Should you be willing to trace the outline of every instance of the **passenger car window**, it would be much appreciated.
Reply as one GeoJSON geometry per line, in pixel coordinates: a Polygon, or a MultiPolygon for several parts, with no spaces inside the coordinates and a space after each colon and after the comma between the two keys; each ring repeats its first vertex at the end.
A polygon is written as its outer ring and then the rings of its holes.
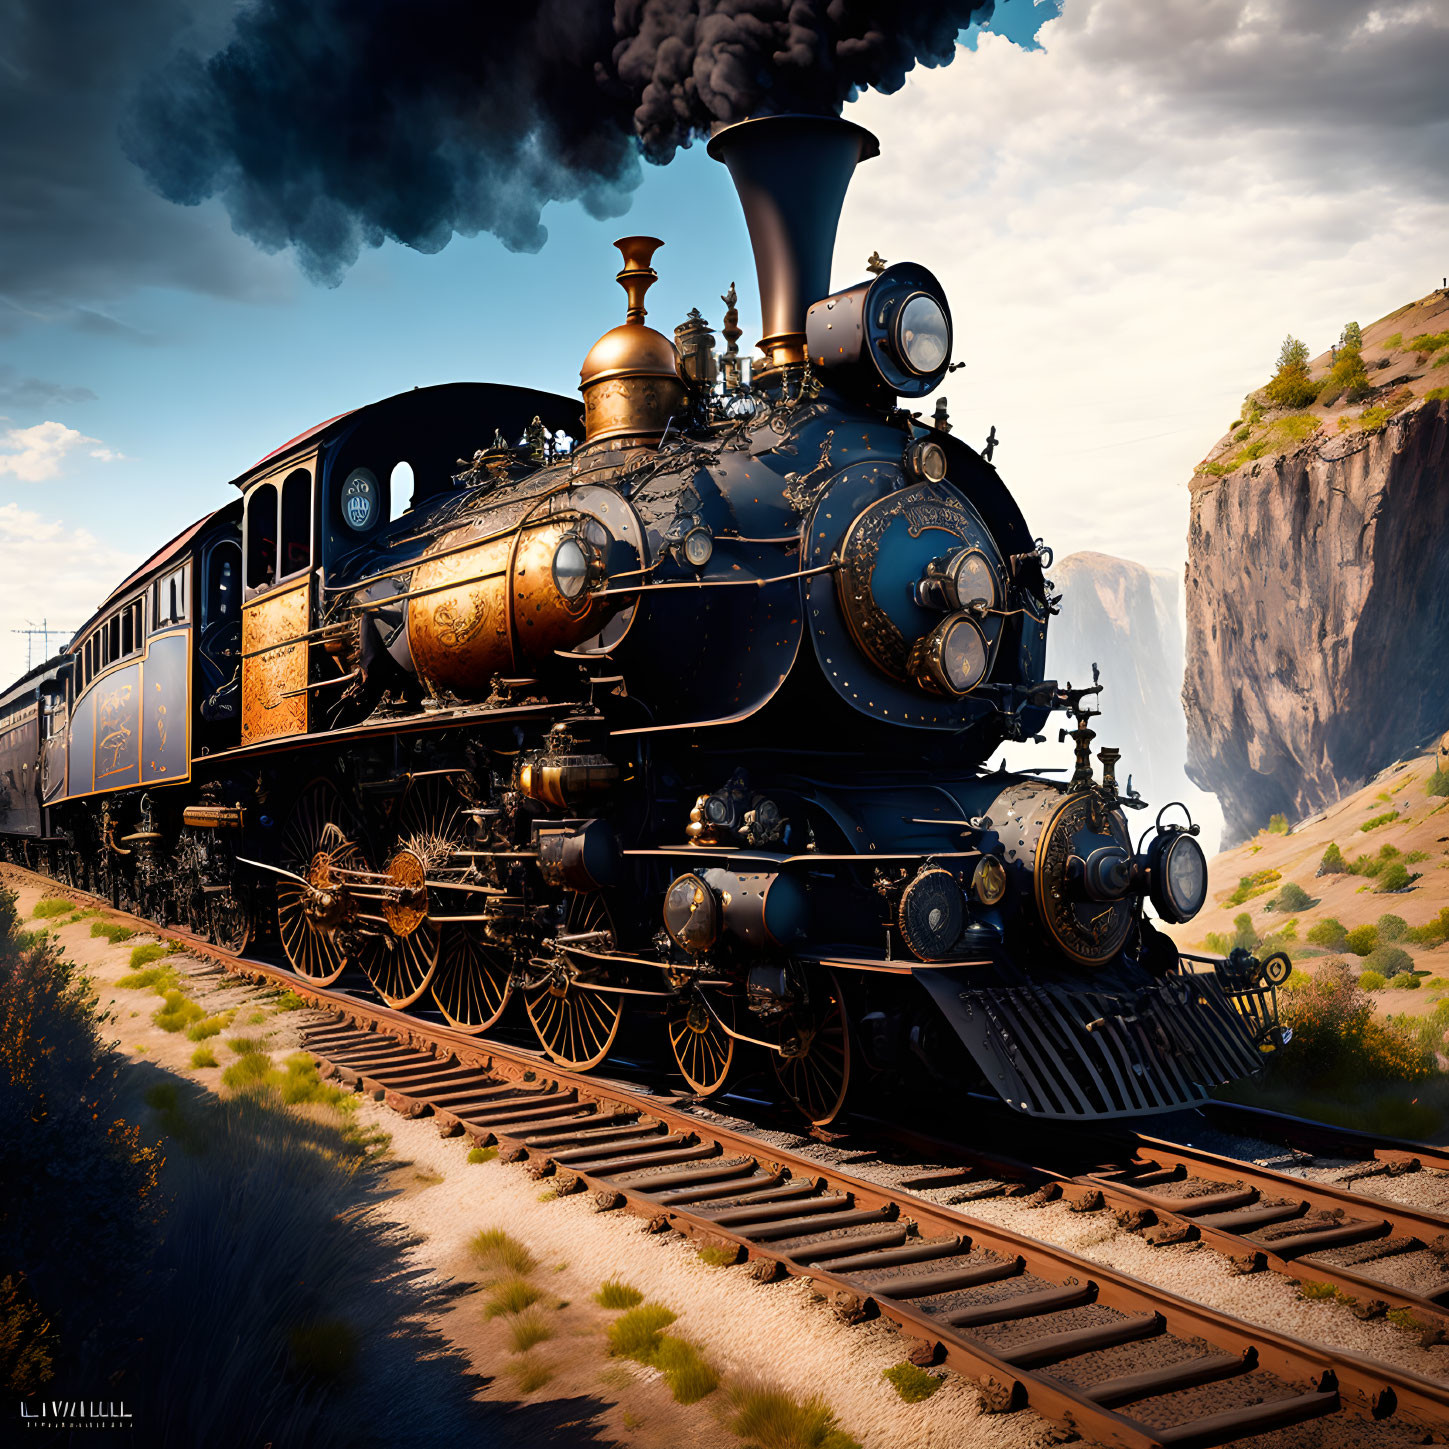
{"type": "Polygon", "coordinates": [[[240,549],[234,544],[227,542],[215,546],[209,555],[205,622],[208,626],[222,620],[237,617],[239,607],[240,549]]]}

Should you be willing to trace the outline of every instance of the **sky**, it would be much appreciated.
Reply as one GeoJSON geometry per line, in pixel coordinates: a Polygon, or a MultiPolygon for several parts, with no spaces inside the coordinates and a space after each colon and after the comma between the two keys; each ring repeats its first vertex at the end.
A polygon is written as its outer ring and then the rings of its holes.
{"type": "MultiPolygon", "coordinates": [[[[841,220],[833,284],[859,281],[870,253],[931,266],[952,298],[960,370],[944,386],[956,432],[978,446],[993,425],[1001,442],[995,459],[1034,527],[1060,555],[1090,548],[1182,573],[1190,473],[1268,373],[1288,331],[1322,351],[1350,318],[1366,323],[1439,285],[1449,254],[1449,0],[1156,0],[1003,0],[989,24],[964,33],[952,64],[914,71],[894,95],[866,92],[845,114],[879,134],[882,155],[859,168],[841,220]]],[[[227,481],[286,439],[341,410],[417,385],[461,379],[510,381],[570,393],[591,342],[623,317],[612,238],[633,231],[663,236],[650,320],[668,332],[695,305],[718,327],[726,285],[737,282],[747,342],[758,314],[747,236],[726,172],[695,144],[665,166],[646,164],[625,214],[599,219],[575,201],[545,207],[546,243],[536,252],[511,251],[489,234],[458,238],[429,255],[392,242],[364,248],[334,287],[307,280],[291,248],[268,251],[237,232],[220,200],[182,207],[153,192],[122,146],[127,104],[149,65],[180,38],[204,50],[228,35],[234,0],[152,0],[140,7],[99,7],[85,0],[0,0],[0,679],[24,669],[28,625],[78,626],[127,571],[168,537],[231,496],[227,481]]]]}

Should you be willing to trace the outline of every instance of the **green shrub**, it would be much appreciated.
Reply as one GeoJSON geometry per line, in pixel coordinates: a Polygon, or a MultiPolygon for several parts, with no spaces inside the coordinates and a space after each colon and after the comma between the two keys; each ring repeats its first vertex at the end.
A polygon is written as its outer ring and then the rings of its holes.
{"type": "Polygon", "coordinates": [[[611,1355],[649,1362],[660,1346],[662,1330],[674,1322],[677,1315],[665,1306],[658,1304],[644,1304],[626,1312],[611,1325],[608,1332],[609,1350],[611,1355]]]}
{"type": "Polygon", "coordinates": [[[210,1047],[205,1045],[199,1045],[193,1052],[191,1059],[191,1066],[195,1069],[213,1068],[218,1066],[218,1060],[210,1047]]]}
{"type": "Polygon", "coordinates": [[[97,921],[92,924],[91,933],[92,937],[108,939],[113,945],[130,939],[136,932],[119,924],[97,921]]]}
{"type": "Polygon", "coordinates": [[[1364,958],[1364,966],[1378,972],[1388,978],[1405,971],[1413,971],[1413,959],[1408,952],[1397,946],[1380,944],[1364,958]]]}
{"type": "MultiPolygon", "coordinates": [[[[1424,398],[1426,402],[1435,402],[1449,400],[1449,384],[1431,390],[1425,393],[1424,398]]],[[[1435,366],[1441,365],[1449,358],[1449,354],[1436,360],[1435,366]]],[[[1449,791],[1437,791],[1436,793],[1449,793],[1449,791]]],[[[1443,772],[1435,771],[1437,776],[1443,772]]]]}
{"type": "Polygon", "coordinates": [[[1205,938],[1206,949],[1211,953],[1221,956],[1227,956],[1233,948],[1233,942],[1227,934],[1218,932],[1208,932],[1205,938]]]}
{"type": "Polygon", "coordinates": [[[178,988],[164,992],[164,1005],[153,1014],[153,1022],[163,1030],[172,1033],[184,1030],[205,1016],[204,1010],[196,1003],[188,998],[178,988]]]}
{"type": "Polygon", "coordinates": [[[1420,353],[1432,353],[1449,344],[1449,329],[1443,332],[1419,334],[1409,340],[1408,349],[1420,353]]]}
{"type": "Polygon", "coordinates": [[[1346,929],[1336,917],[1329,917],[1311,927],[1307,934],[1307,939],[1310,943],[1334,950],[1343,948],[1346,936],[1346,929]]]}
{"type": "Polygon", "coordinates": [[[1254,949],[1258,944],[1258,935],[1253,926],[1251,916],[1245,912],[1235,916],[1233,924],[1235,929],[1234,946],[1250,950],[1254,949]]]}
{"type": "Polygon", "coordinates": [[[171,946],[159,943],[148,943],[132,948],[130,960],[130,971],[136,972],[156,961],[172,954],[171,946]]]}
{"type": "Polygon", "coordinates": [[[1397,861],[1389,864],[1380,874],[1375,889],[1376,893],[1394,893],[1407,888],[1413,881],[1418,879],[1417,874],[1411,874],[1402,863],[1397,861]]]}
{"type": "Polygon", "coordinates": [[[619,1280],[613,1279],[604,1281],[593,1300],[603,1308],[614,1311],[630,1309],[638,1306],[643,1300],[643,1295],[639,1290],[619,1280]]]}
{"type": "Polygon", "coordinates": [[[1403,918],[1393,914],[1386,913],[1381,915],[1377,923],[1378,934],[1381,941],[1390,942],[1397,942],[1403,938],[1408,928],[1403,918]]]}
{"type": "Polygon", "coordinates": [[[1398,349],[1402,346],[1402,332],[1395,332],[1384,339],[1380,345],[1390,351],[1398,349]]]}
{"type": "Polygon", "coordinates": [[[1340,873],[1347,873],[1347,867],[1339,846],[1335,843],[1331,843],[1325,851],[1316,873],[1318,876],[1340,873]]]}
{"type": "Polygon", "coordinates": [[[291,990],[287,990],[281,994],[275,1005],[277,1011],[292,1011],[302,1009],[308,1004],[301,997],[291,990]]]}
{"type": "Polygon", "coordinates": [[[1359,828],[1361,832],[1368,832],[1398,819],[1401,812],[1394,810],[1374,817],[1362,824],[1359,828]]]}
{"type": "Polygon", "coordinates": [[[47,919],[68,914],[75,909],[74,902],[58,898],[49,897],[39,900],[31,915],[37,919],[47,919]]]}
{"type": "Polygon", "coordinates": [[[1285,815],[1281,813],[1276,813],[1271,816],[1266,829],[1266,833],[1281,835],[1287,835],[1291,833],[1289,823],[1285,815]]]}
{"type": "Polygon", "coordinates": [[[1363,991],[1372,992],[1382,989],[1386,984],[1386,977],[1378,971],[1369,969],[1361,972],[1358,978],[1358,985],[1363,991]]]}
{"type": "Polygon", "coordinates": [[[118,988],[127,989],[150,989],[163,996],[177,985],[178,979],[174,969],[168,966],[148,966],[143,969],[131,971],[119,978],[116,983],[118,988]]]}
{"type": "Polygon", "coordinates": [[[472,1164],[480,1164],[495,1160],[498,1156],[498,1149],[492,1146],[488,1147],[475,1146],[469,1150],[466,1160],[472,1164]]]}
{"type": "Polygon", "coordinates": [[[1411,970],[1404,970],[1393,976],[1388,983],[1389,987],[1393,989],[1418,989],[1420,985],[1419,977],[1411,970]]]}
{"type": "Polygon", "coordinates": [[[1350,1091],[1370,1082],[1427,1080],[1433,1070],[1432,1058],[1424,1051],[1416,1034],[1398,1020],[1386,1020],[1376,1015],[1372,1002],[1344,961],[1324,961],[1299,990],[1279,995],[1282,1022],[1295,1033],[1290,1047],[1270,1058],[1274,1075],[1317,1090],[1350,1091]]]}
{"type": "Polygon", "coordinates": [[[537,1264],[532,1254],[525,1245],[502,1229],[495,1228],[480,1231],[470,1240],[469,1251],[479,1267],[488,1272],[504,1272],[516,1276],[525,1276],[535,1270],[537,1264]]]}
{"type": "Polygon", "coordinates": [[[1442,944],[1449,936],[1449,907],[1443,907],[1437,916],[1422,926],[1408,928],[1403,938],[1411,943],[1434,947],[1442,944]]]}
{"type": "Polygon", "coordinates": [[[1240,878],[1239,885],[1225,900],[1225,905],[1239,905],[1270,890],[1281,879],[1281,873],[1273,869],[1266,869],[1240,878]]]}
{"type": "Polygon", "coordinates": [[[1296,912],[1308,909],[1316,903],[1303,888],[1292,882],[1288,882],[1264,908],[1265,910],[1286,911],[1296,912]]]}
{"type": "Polygon", "coordinates": [[[941,1386],[942,1379],[909,1362],[904,1362],[882,1371],[882,1375],[895,1389],[900,1398],[907,1403],[921,1402],[932,1396],[941,1386]]]}
{"type": "Polygon", "coordinates": [[[1298,408],[1305,407],[1315,399],[1318,389],[1309,376],[1309,356],[1307,347],[1303,342],[1290,334],[1285,340],[1280,350],[1275,375],[1263,390],[1265,397],[1275,406],[1298,408]]]}
{"type": "Polygon", "coordinates": [[[860,1449],[860,1444],[838,1428],[834,1415],[822,1398],[814,1397],[801,1403],[782,1392],[754,1388],[738,1390],[731,1396],[734,1413],[729,1425],[747,1444],[764,1449],[860,1449]]]}
{"type": "Polygon", "coordinates": [[[740,1250],[732,1246],[720,1246],[710,1245],[700,1249],[698,1255],[701,1261],[712,1267],[726,1267],[731,1266],[738,1262],[740,1250]]]}
{"type": "Polygon", "coordinates": [[[1426,785],[1426,793],[1431,796],[1440,797],[1449,796],[1449,771],[1437,767],[1428,778],[1426,785]]]}
{"type": "Polygon", "coordinates": [[[1356,956],[1367,957],[1378,944],[1377,926],[1366,924],[1354,928],[1345,934],[1345,947],[1356,956]]]}
{"type": "Polygon", "coordinates": [[[195,1041],[202,1041],[215,1036],[230,1025],[234,1013],[229,1011],[217,1015],[209,1016],[195,1022],[186,1029],[186,1034],[189,1039],[195,1041]]]}

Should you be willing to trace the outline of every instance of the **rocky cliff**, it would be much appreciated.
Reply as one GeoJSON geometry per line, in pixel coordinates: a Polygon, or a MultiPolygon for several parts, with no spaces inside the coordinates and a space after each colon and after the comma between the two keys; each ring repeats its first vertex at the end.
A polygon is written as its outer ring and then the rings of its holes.
{"type": "MultiPolygon", "coordinates": [[[[1294,821],[1321,809],[1444,729],[1449,719],[1449,326],[1449,293],[1438,292],[1364,329],[1363,358],[1369,381],[1344,400],[1291,412],[1263,407],[1263,394],[1249,397],[1242,416],[1200,466],[1192,481],[1186,604],[1188,638],[1183,696],[1188,730],[1188,775],[1222,802],[1229,840],[1243,839],[1281,812],[1294,821]]],[[[1326,354],[1311,364],[1314,380],[1327,375],[1333,359],[1326,354]]]]}

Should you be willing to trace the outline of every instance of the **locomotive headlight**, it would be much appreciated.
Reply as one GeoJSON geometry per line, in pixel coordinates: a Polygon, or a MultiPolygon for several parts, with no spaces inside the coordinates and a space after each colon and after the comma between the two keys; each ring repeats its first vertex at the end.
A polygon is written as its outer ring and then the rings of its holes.
{"type": "Polygon", "coordinates": [[[940,302],[926,293],[917,293],[906,299],[897,316],[895,343],[899,360],[911,371],[921,376],[933,374],[943,367],[949,358],[951,341],[949,320],[940,302]]]}
{"type": "Polygon", "coordinates": [[[984,675],[989,660],[986,641],[978,626],[963,612],[945,619],[914,645],[909,656],[908,667],[917,685],[932,693],[950,696],[964,695],[974,688],[984,675]]]}
{"type": "Polygon", "coordinates": [[[1205,855],[1194,837],[1184,830],[1169,830],[1159,834],[1148,848],[1146,862],[1150,897],[1160,917],[1171,923],[1186,922],[1197,915],[1205,903],[1208,885],[1208,873],[1205,855]]]}
{"type": "Polygon", "coordinates": [[[559,540],[554,553],[551,570],[554,586],[567,604],[572,607],[580,604],[589,588],[598,581],[601,569],[601,556],[592,541],[576,533],[567,533],[559,540]]]}
{"type": "Polygon", "coordinates": [[[663,912],[664,924],[671,938],[690,954],[699,954],[709,949],[718,938],[720,925],[718,901],[707,883],[694,873],[687,873],[676,878],[667,890],[663,912]]]}
{"type": "Polygon", "coordinates": [[[929,440],[917,440],[909,446],[906,456],[906,465],[915,476],[927,482],[938,483],[945,479],[949,467],[945,450],[939,443],[929,440]]]}

